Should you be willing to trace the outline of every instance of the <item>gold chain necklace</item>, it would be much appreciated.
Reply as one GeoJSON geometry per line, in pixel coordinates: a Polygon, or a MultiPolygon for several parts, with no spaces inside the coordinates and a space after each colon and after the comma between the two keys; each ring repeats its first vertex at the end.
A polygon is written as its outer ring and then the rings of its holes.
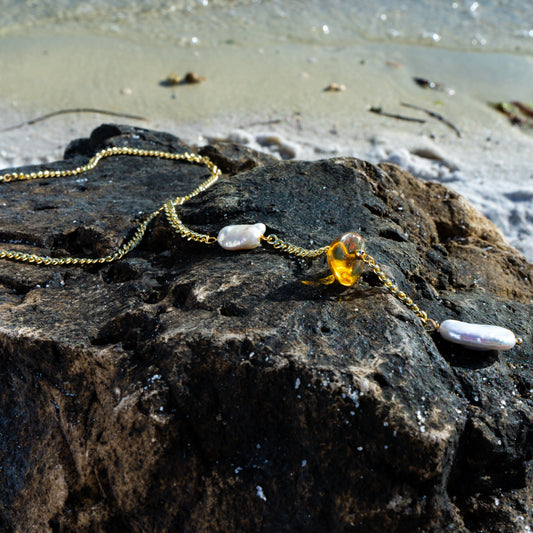
{"type": "Polygon", "coordinates": [[[122,147],[111,147],[98,152],[87,164],[68,170],[47,170],[29,173],[12,173],[0,175],[0,183],[62,177],[75,176],[92,170],[106,157],[124,155],[185,161],[206,166],[211,175],[187,195],[174,198],[149,215],[137,228],[132,238],[113,253],[99,258],[51,257],[9,250],[0,250],[0,259],[50,266],[93,265],[117,261],[133,250],[141,241],[150,222],[163,211],[171,227],[183,238],[209,245],[217,242],[226,250],[239,250],[256,248],[263,242],[277,251],[301,258],[312,259],[325,255],[332,274],[316,282],[303,282],[311,285],[332,283],[336,281],[347,287],[355,284],[363,272],[364,264],[369,267],[388,290],[417,316],[426,330],[439,332],[446,340],[479,350],[495,349],[505,350],[523,342],[521,338],[517,338],[512,331],[498,326],[474,324],[453,320],[445,320],[440,324],[428,316],[413,300],[385,275],[373,257],[365,252],[363,238],[355,233],[347,233],[339,237],[330,245],[315,249],[306,249],[283,240],[272,234],[265,236],[266,228],[263,223],[227,226],[220,231],[217,237],[199,233],[186,227],[177,215],[176,208],[215,184],[222,173],[209,158],[193,153],[177,153],[122,147]]]}

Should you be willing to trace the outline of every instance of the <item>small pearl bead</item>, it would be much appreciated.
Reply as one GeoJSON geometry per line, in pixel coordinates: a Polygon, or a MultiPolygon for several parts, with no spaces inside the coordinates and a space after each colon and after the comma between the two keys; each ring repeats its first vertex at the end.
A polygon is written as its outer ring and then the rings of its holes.
{"type": "Polygon", "coordinates": [[[516,338],[513,332],[505,328],[491,325],[473,324],[455,320],[445,320],[440,325],[439,331],[442,337],[446,340],[463,345],[475,350],[506,350],[512,348],[516,342],[516,338]]]}
{"type": "Polygon", "coordinates": [[[259,246],[261,237],[263,236],[266,230],[266,226],[262,223],[255,223],[257,224],[233,225],[224,227],[218,234],[217,240],[221,247],[227,250],[253,249],[259,246]]]}

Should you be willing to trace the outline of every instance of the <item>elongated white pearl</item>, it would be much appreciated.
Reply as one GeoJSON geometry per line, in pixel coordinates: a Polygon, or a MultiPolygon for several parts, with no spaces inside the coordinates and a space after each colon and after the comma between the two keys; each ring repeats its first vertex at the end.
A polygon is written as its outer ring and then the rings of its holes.
{"type": "Polygon", "coordinates": [[[266,230],[266,226],[262,223],[255,223],[257,224],[235,225],[227,226],[221,229],[217,238],[218,242],[223,249],[230,250],[252,249],[260,246],[260,239],[264,234],[266,230]]]}
{"type": "Polygon", "coordinates": [[[445,320],[440,325],[439,331],[442,337],[449,341],[463,345],[475,350],[506,350],[512,348],[516,342],[516,338],[513,332],[508,329],[499,326],[489,325],[473,324],[455,320],[445,320]]]}

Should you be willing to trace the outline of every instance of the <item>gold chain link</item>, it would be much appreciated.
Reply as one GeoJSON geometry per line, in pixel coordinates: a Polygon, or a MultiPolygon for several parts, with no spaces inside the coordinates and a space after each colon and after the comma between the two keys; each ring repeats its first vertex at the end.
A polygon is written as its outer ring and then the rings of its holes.
{"type": "MultiPolygon", "coordinates": [[[[0,182],[23,181],[36,179],[74,176],[93,170],[103,158],[119,155],[125,155],[147,157],[154,157],[171,160],[184,160],[189,162],[206,166],[210,172],[210,176],[186,196],[176,198],[173,202],[179,206],[204,191],[216,182],[222,173],[209,158],[192,153],[177,153],[122,147],[111,147],[98,152],[88,163],[72,169],[62,170],[48,170],[29,173],[12,173],[0,175],[0,182]]],[[[139,225],[132,238],[112,254],[98,258],[61,257],[55,258],[16,251],[6,250],[0,250],[0,259],[51,266],[72,265],[90,265],[107,263],[119,260],[135,248],[141,241],[146,231],[148,225],[162,210],[166,209],[166,204],[152,213],[139,225]]],[[[186,238],[192,238],[192,235],[200,235],[185,228],[177,216],[173,207],[172,208],[175,218],[176,224],[172,224],[175,229],[181,224],[179,233],[186,238]]],[[[204,236],[209,239],[193,238],[202,242],[217,242],[213,237],[204,236]]],[[[167,211],[167,217],[172,220],[167,211]]]]}
{"type": "Polygon", "coordinates": [[[119,249],[112,254],[98,258],[87,258],[67,257],[55,258],[20,252],[16,251],[0,250],[0,259],[5,259],[13,261],[33,263],[41,265],[51,266],[64,265],[90,265],[107,263],[119,260],[136,247],[141,241],[150,222],[161,210],[161,208],[151,214],[137,229],[133,237],[119,249]]]}
{"type": "Polygon", "coordinates": [[[207,244],[212,244],[217,242],[217,238],[209,235],[196,232],[186,227],[179,218],[175,210],[173,202],[169,200],[163,207],[169,223],[183,238],[207,244]]]}
{"type": "Polygon", "coordinates": [[[327,253],[329,246],[327,246],[317,249],[306,249],[279,239],[276,235],[272,234],[261,238],[275,249],[282,252],[302,258],[315,258],[327,253]]]}
{"type": "MultiPolygon", "coordinates": [[[[0,259],[53,266],[68,265],[92,265],[117,261],[133,250],[141,241],[150,222],[163,210],[171,227],[182,237],[188,240],[209,244],[217,243],[217,238],[209,235],[196,232],[186,227],[178,216],[174,206],[181,205],[210,187],[217,181],[221,173],[215,164],[207,157],[192,153],[176,153],[125,147],[111,147],[98,152],[85,164],[72,169],[60,170],[47,170],[29,173],[9,173],[0,175],[0,182],[6,182],[74,176],[87,172],[95,168],[102,159],[112,156],[123,155],[158,158],[172,160],[184,160],[192,163],[204,165],[210,172],[210,176],[188,194],[169,201],[148,216],[137,228],[132,238],[113,253],[100,258],[52,257],[7,250],[0,250],[0,259]]],[[[385,287],[400,301],[418,316],[425,328],[438,331],[439,324],[428,317],[426,312],[420,309],[407,294],[399,289],[383,272],[372,256],[362,252],[355,252],[356,256],[371,268],[385,287]]],[[[329,245],[316,249],[306,249],[283,240],[275,235],[261,236],[261,240],[272,246],[275,250],[301,258],[312,259],[328,253],[329,245]]]]}
{"type": "Polygon", "coordinates": [[[437,331],[440,325],[434,320],[429,318],[426,312],[420,309],[406,293],[400,290],[396,284],[384,274],[380,266],[376,262],[374,258],[368,254],[362,251],[356,251],[355,254],[359,259],[369,266],[371,270],[375,273],[381,282],[393,295],[407,307],[413,311],[420,319],[424,327],[425,327],[432,331],[437,331]]]}
{"type": "Polygon", "coordinates": [[[154,157],[171,160],[185,160],[193,163],[205,165],[211,172],[211,177],[188,195],[184,197],[184,202],[193,197],[209,187],[217,180],[220,175],[220,171],[216,166],[209,158],[192,153],[187,152],[183,153],[166,152],[154,150],[149,150],[126,147],[112,147],[102,150],[96,154],[84,165],[79,166],[73,169],[59,170],[47,170],[29,173],[11,173],[0,175],[0,182],[5,182],[31,180],[38,179],[75,176],[89,171],[95,168],[101,160],[107,157],[119,155],[125,155],[147,157],[154,157]]]}

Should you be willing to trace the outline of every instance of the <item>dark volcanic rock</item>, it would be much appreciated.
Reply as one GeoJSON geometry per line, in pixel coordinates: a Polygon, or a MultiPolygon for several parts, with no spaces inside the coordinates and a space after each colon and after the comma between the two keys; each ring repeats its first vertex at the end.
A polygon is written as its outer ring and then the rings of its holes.
{"type": "MultiPolygon", "coordinates": [[[[227,173],[217,184],[179,209],[185,223],[197,230],[214,234],[225,224],[263,221],[269,232],[306,247],[324,246],[345,231],[356,230],[365,237],[368,250],[430,316],[507,325],[524,338],[524,345],[500,354],[465,351],[426,333],[411,313],[382,288],[375,275],[368,271],[354,288],[304,286],[300,281],[325,276],[324,259],[311,262],[293,259],[266,248],[240,253],[181,240],[161,217],[153,221],[141,246],[120,262],[95,268],[41,267],[2,261],[0,279],[0,487],[0,530],[5,531],[311,532],[524,531],[531,522],[532,397],[533,379],[531,364],[532,265],[503,241],[497,229],[454,192],[437,183],[423,183],[393,165],[377,166],[347,157],[317,162],[278,162],[233,144],[202,148],[227,173]]],[[[104,159],[94,171],[77,177],[1,184],[4,207],[0,232],[4,247],[46,254],[103,255],[117,247],[141,219],[171,197],[188,192],[206,176],[205,169],[190,164],[130,157],[104,159]]],[[[129,127],[104,126],[67,149],[69,159],[49,166],[69,169],[103,146],[126,146],[183,152],[187,147],[169,135],[129,127]]]]}

